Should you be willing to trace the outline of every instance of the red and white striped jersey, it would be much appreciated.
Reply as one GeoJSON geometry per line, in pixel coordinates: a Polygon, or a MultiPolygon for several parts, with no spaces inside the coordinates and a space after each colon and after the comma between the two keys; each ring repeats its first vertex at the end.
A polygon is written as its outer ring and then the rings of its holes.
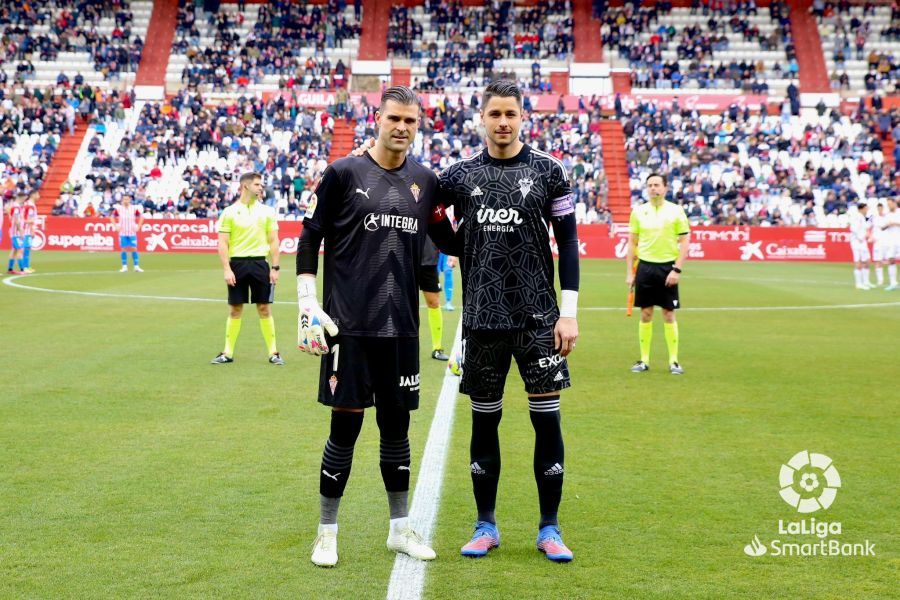
{"type": "Polygon", "coordinates": [[[118,205],[114,210],[113,215],[118,219],[119,231],[119,236],[137,236],[137,226],[142,214],[141,208],[131,204],[127,209],[124,205],[118,205]]]}
{"type": "Polygon", "coordinates": [[[37,208],[33,202],[29,201],[22,205],[21,224],[22,236],[28,236],[32,235],[38,217],[37,208]]]}
{"type": "Polygon", "coordinates": [[[9,216],[10,220],[9,227],[9,232],[11,237],[19,237],[23,236],[23,228],[22,215],[24,206],[16,204],[13,204],[10,209],[9,216]]]}

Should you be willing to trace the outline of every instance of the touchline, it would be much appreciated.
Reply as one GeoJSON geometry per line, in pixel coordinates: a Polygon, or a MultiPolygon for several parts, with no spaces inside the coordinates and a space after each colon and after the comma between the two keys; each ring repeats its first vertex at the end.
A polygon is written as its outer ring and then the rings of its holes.
{"type": "Polygon", "coordinates": [[[824,540],[812,543],[802,543],[786,542],[776,539],[769,543],[770,555],[775,556],[875,556],[875,544],[867,540],[863,543],[843,543],[836,539],[824,540]]]}

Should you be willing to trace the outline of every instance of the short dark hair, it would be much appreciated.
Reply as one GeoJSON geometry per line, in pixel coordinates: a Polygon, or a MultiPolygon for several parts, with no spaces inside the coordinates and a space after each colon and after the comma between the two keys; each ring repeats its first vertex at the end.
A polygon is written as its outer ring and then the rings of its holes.
{"type": "Polygon", "coordinates": [[[257,172],[246,172],[240,176],[239,185],[242,186],[246,182],[251,182],[257,179],[262,179],[262,175],[257,172]]]}
{"type": "Polygon", "coordinates": [[[387,101],[393,101],[403,105],[418,105],[419,109],[422,110],[422,105],[421,100],[417,94],[410,88],[406,86],[393,86],[384,90],[382,94],[379,108],[379,112],[383,112],[387,101]]]}
{"type": "Polygon", "coordinates": [[[668,183],[665,177],[661,173],[657,172],[651,172],[647,177],[645,181],[645,183],[649,183],[649,180],[654,177],[658,177],[662,180],[663,184],[663,185],[667,187],[667,183],[668,183]]]}
{"type": "Polygon", "coordinates": [[[496,97],[512,97],[516,98],[518,104],[521,109],[523,102],[523,96],[521,90],[514,81],[501,79],[493,81],[485,88],[482,99],[482,108],[486,107],[491,98],[496,97]]]}

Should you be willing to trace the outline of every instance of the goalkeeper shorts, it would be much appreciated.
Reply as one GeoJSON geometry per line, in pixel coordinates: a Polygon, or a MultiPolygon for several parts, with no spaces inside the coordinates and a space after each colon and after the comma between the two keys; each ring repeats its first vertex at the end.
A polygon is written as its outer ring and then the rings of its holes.
{"type": "Polygon", "coordinates": [[[319,402],[328,406],[344,408],[365,408],[373,406],[398,407],[413,411],[419,406],[419,346],[418,337],[375,337],[340,335],[332,337],[326,334],[326,340],[331,353],[321,356],[319,402]]]}

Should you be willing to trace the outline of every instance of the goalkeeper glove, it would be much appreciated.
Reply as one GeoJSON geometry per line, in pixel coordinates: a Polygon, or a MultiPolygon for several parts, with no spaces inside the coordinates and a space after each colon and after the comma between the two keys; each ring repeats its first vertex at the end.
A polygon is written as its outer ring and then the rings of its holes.
{"type": "Polygon", "coordinates": [[[317,300],[314,277],[300,275],[297,279],[298,301],[299,312],[298,321],[298,348],[302,351],[318,356],[329,353],[329,349],[325,337],[325,332],[334,338],[338,333],[338,328],[333,321],[324,311],[317,300]]]}

